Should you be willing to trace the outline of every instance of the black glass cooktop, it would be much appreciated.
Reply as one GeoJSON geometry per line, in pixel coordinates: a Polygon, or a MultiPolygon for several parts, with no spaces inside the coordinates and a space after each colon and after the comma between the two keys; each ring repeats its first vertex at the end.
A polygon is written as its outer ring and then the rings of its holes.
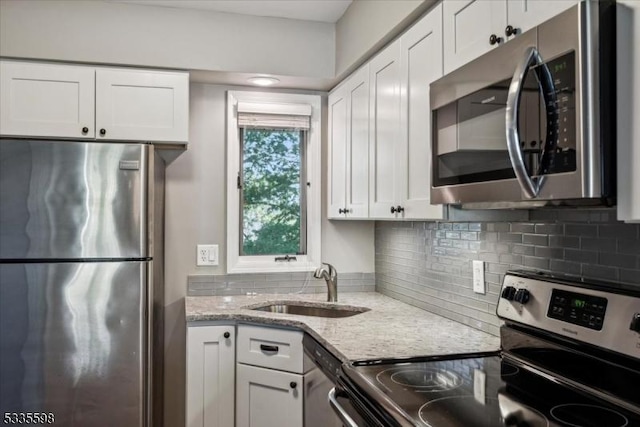
{"type": "MultiPolygon", "coordinates": [[[[408,420],[407,425],[435,427],[494,427],[498,426],[543,427],[569,426],[584,427],[627,427],[640,426],[640,415],[626,408],[619,407],[593,396],[572,389],[532,372],[525,367],[511,363],[498,356],[476,357],[441,360],[363,364],[345,368],[345,373],[351,385],[359,389],[357,394],[365,401],[364,405],[372,405],[398,412],[395,416],[408,420]]],[[[640,393],[640,384],[628,385],[640,393]]]]}

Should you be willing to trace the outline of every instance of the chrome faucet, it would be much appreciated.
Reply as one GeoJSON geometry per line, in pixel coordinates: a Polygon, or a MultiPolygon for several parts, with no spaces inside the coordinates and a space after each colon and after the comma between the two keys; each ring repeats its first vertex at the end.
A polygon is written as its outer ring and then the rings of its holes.
{"type": "Polygon", "coordinates": [[[330,264],[323,262],[321,266],[315,270],[313,276],[318,279],[322,278],[326,281],[328,293],[327,296],[327,302],[337,302],[337,285],[338,281],[336,269],[330,264]]]}

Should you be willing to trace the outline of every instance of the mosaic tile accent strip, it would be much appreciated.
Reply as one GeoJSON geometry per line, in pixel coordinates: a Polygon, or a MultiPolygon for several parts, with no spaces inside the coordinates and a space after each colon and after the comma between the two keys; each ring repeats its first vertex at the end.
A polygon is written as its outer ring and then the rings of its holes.
{"type": "MultiPolygon", "coordinates": [[[[375,251],[376,291],[410,304],[498,336],[500,321],[494,313],[504,273],[510,269],[538,270],[576,275],[597,279],[618,281],[640,287],[640,225],[617,222],[615,209],[565,210],[528,210],[525,219],[514,221],[495,221],[495,212],[489,221],[483,222],[483,212],[478,211],[476,221],[452,222],[376,222],[375,251]],[[472,289],[472,259],[485,261],[486,295],[476,294],[472,289]]],[[[474,216],[472,211],[465,216],[474,216]]]]}
{"type": "MultiPolygon", "coordinates": [[[[213,296],[263,294],[296,294],[327,293],[325,280],[313,278],[312,273],[303,272],[301,273],[279,273],[245,274],[207,275],[189,275],[187,279],[187,296],[213,296]]],[[[342,292],[373,292],[375,288],[375,273],[338,273],[338,295],[342,292]]]]}

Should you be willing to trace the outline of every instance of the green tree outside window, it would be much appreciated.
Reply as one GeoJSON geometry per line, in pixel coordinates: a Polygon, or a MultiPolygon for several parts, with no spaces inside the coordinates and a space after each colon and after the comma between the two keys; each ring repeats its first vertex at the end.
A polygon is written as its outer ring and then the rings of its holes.
{"type": "Polygon", "coordinates": [[[303,204],[305,188],[302,184],[304,180],[304,132],[292,130],[280,130],[243,128],[241,132],[242,195],[241,200],[241,255],[258,255],[299,254],[306,253],[304,234],[305,214],[303,204]]]}

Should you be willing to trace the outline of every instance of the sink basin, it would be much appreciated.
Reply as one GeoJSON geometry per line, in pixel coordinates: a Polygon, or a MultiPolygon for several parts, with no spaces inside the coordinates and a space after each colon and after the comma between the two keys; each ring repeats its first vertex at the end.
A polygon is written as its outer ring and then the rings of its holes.
{"type": "Polygon", "coordinates": [[[311,305],[305,305],[297,303],[288,303],[270,303],[250,308],[248,309],[267,312],[319,317],[334,318],[350,317],[370,310],[370,309],[363,307],[349,307],[334,305],[319,306],[311,305]]]}

